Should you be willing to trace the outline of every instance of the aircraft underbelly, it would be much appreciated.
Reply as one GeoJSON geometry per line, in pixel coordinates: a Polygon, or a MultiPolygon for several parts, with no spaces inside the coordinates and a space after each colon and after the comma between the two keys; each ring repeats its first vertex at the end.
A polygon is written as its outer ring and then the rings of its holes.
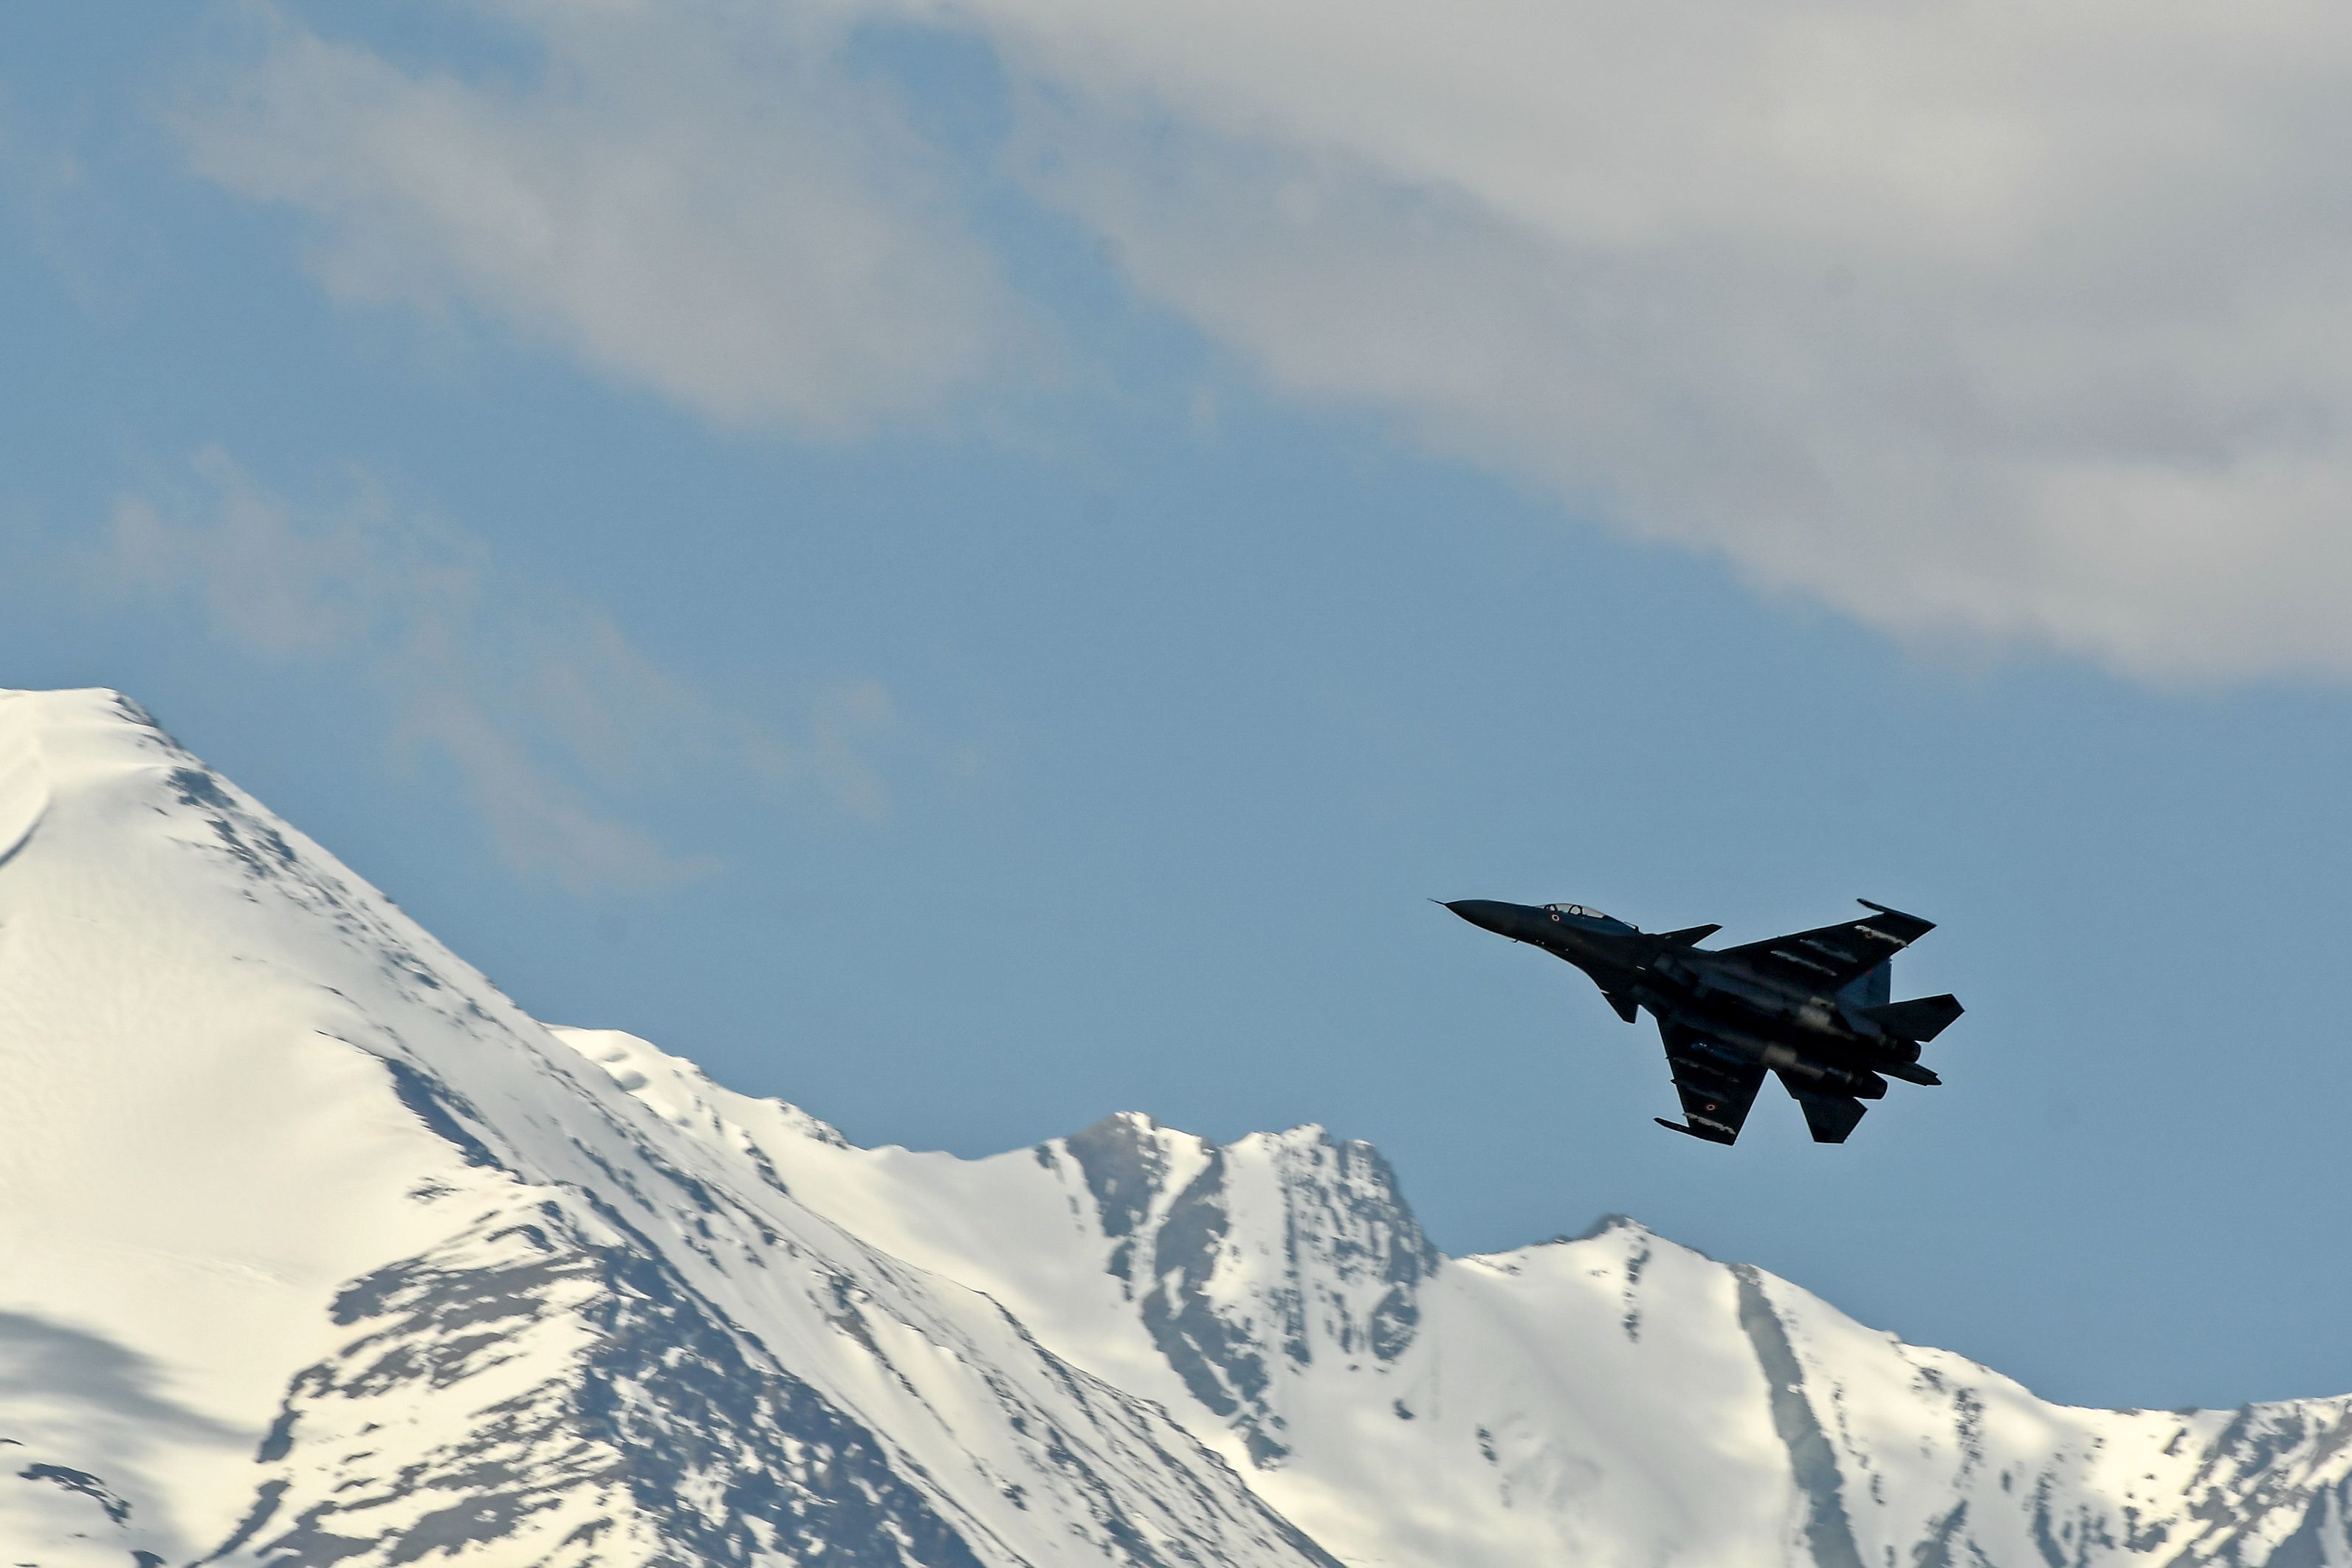
{"type": "Polygon", "coordinates": [[[1843,1069],[1861,1065],[1869,1058],[1862,1042],[1839,1024],[1820,1021],[1775,1005],[1759,1005],[1719,993],[1706,999],[1713,1005],[1695,1005],[1668,1001],[1664,1007],[1653,1006],[1653,1012],[1767,1067],[1801,1069],[1814,1064],[1843,1069]]]}

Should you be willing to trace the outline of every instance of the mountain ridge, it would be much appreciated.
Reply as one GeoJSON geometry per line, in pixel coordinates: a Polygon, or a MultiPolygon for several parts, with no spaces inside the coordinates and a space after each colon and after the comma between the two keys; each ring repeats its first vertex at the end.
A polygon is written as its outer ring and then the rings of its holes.
{"type": "Polygon", "coordinates": [[[0,1546],[51,1568],[107,1564],[698,1563],[1500,1565],[1546,1556],[1609,1563],[2352,1563],[2352,1397],[2176,1414],[2062,1408],[1950,1352],[1902,1344],[1752,1266],[1718,1263],[1615,1215],[1575,1237],[1457,1259],[1430,1243],[1380,1152],[1308,1125],[1217,1144],[1132,1113],[984,1160],[856,1145],[796,1106],[737,1094],[635,1036],[541,1025],[320,847],[200,763],[117,693],[0,694],[0,1546]]]}

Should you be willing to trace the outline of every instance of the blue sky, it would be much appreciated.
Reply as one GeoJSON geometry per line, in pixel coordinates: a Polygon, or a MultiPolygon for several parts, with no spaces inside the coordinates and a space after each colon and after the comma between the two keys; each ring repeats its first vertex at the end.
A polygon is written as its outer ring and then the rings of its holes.
{"type": "Polygon", "coordinates": [[[1880,96],[1733,20],[1703,67],[1633,26],[1601,30],[1594,7],[1470,6],[1441,49],[1385,5],[1359,39],[1307,3],[1273,24],[1214,5],[1133,36],[1059,5],[552,6],[10,10],[0,16],[0,316],[7,329],[0,683],[119,686],[552,1021],[626,1027],[876,1142],[992,1152],[1130,1107],[1217,1138],[1310,1120],[1381,1144],[1446,1248],[1509,1247],[1627,1211],[1682,1242],[1774,1268],[1870,1321],[2088,1404],[2202,1405],[2352,1389],[2337,1129],[2352,1085],[2342,994],[2352,635],[2340,415],[2352,406],[2323,218],[2239,175],[2298,157],[2255,106],[2341,103],[2316,43],[2259,18],[2223,57],[2168,8],[2124,53],[2219,60],[2157,101],[2069,71],[2105,41],[2073,6],[2022,42],[1952,6],[1883,29],[1794,4],[1752,9],[1909,88],[1880,96]],[[1740,940],[1842,917],[1858,894],[1944,922],[1899,968],[1905,994],[1957,990],[1971,1012],[1930,1054],[1948,1087],[1895,1093],[1844,1149],[1817,1149],[1774,1095],[1728,1152],[1652,1127],[1673,1101],[1653,1030],[1622,1026],[1580,977],[1454,921],[1426,898],[1577,899],[1656,930],[1714,920],[1740,940]],[[1753,167],[1739,94],[1702,68],[1804,104],[1753,167]],[[1934,72],[1920,62],[2023,51],[2039,69],[1934,72]],[[1605,157],[1555,97],[1611,111],[1605,157]]]}

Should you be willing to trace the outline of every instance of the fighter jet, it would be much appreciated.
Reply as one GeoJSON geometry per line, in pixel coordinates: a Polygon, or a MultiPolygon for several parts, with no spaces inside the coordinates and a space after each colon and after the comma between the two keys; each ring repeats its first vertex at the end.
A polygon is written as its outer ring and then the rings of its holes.
{"type": "Polygon", "coordinates": [[[1865,1112],[1863,1101],[1884,1098],[1891,1078],[1932,1087],[1941,1079],[1918,1062],[1921,1048],[1964,1012],[1951,994],[1891,1002],[1892,956],[1934,927],[1930,921],[1864,900],[1867,918],[1720,950],[1699,948],[1718,924],[1651,934],[1594,910],[1564,902],[1535,907],[1489,900],[1462,900],[1444,906],[1475,926],[1549,952],[1582,970],[1627,1024],[1645,1007],[1657,1021],[1685,1117],[1680,1122],[1655,1118],[1662,1127],[1726,1146],[1735,1142],[1769,1068],[1798,1102],[1816,1142],[1843,1143],[1865,1112]]]}

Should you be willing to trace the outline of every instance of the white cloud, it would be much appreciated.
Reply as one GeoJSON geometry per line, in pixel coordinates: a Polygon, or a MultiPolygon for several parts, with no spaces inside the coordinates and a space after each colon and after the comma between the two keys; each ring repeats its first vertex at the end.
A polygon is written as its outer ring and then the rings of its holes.
{"type": "Polygon", "coordinates": [[[882,89],[845,68],[838,41],[865,20],[978,33],[999,51],[1023,104],[1019,153],[1039,192],[1097,228],[1129,277],[1297,395],[1388,411],[1427,446],[1538,483],[1621,531],[1721,556],[1759,584],[1811,596],[1904,637],[2057,648],[2160,681],[2352,672],[2352,12],[2310,1],[1679,0],[1190,0],[1175,6],[1035,0],[509,0],[487,6],[544,47],[534,68],[460,76],[398,67],[279,18],[236,94],[186,118],[199,166],[231,187],[315,214],[327,278],[352,297],[466,302],[722,420],[843,431],[991,373],[1005,307],[989,258],[953,215],[944,160],[894,121],[882,89]]]}
{"type": "Polygon", "coordinates": [[[304,508],[266,490],[216,450],[199,458],[194,484],[177,495],[125,495],[95,545],[75,563],[74,576],[103,596],[142,605],[193,605],[215,641],[268,662],[326,664],[373,686],[391,709],[397,750],[446,762],[501,853],[516,869],[579,889],[656,888],[710,869],[709,859],[675,854],[631,820],[630,803],[667,789],[709,795],[747,786],[770,795],[807,783],[859,816],[887,811],[887,792],[866,751],[898,722],[887,692],[872,683],[814,696],[801,737],[734,711],[646,657],[599,608],[501,572],[480,542],[445,521],[394,507],[373,492],[343,504],[304,508]]]}
{"type": "Polygon", "coordinates": [[[1395,411],[1429,445],[1539,481],[1625,531],[1720,553],[1760,584],[1814,595],[1897,635],[2040,644],[2168,681],[2291,672],[2352,677],[2352,11],[2273,0],[2224,8],[2182,0],[1864,4],[1859,0],[1475,0],[1438,7],[1396,0],[1194,0],[1181,6],[1108,6],[1072,0],[938,0],[922,13],[986,32],[1035,93],[1026,132],[1043,188],[1102,230],[1134,279],[1298,393],[1395,411]]]}
{"type": "Polygon", "coordinates": [[[197,171],[241,195],[302,209],[314,220],[316,266],[331,289],[344,300],[471,310],[566,353],[618,384],[649,388],[725,424],[837,437],[934,404],[996,363],[1013,338],[1013,318],[988,253],[971,237],[885,94],[834,68],[835,40],[817,18],[755,5],[704,4],[680,14],[647,0],[517,0],[482,8],[532,39],[540,58],[526,73],[409,70],[364,47],[331,41],[270,5],[241,8],[259,49],[174,116],[197,171]]]}

